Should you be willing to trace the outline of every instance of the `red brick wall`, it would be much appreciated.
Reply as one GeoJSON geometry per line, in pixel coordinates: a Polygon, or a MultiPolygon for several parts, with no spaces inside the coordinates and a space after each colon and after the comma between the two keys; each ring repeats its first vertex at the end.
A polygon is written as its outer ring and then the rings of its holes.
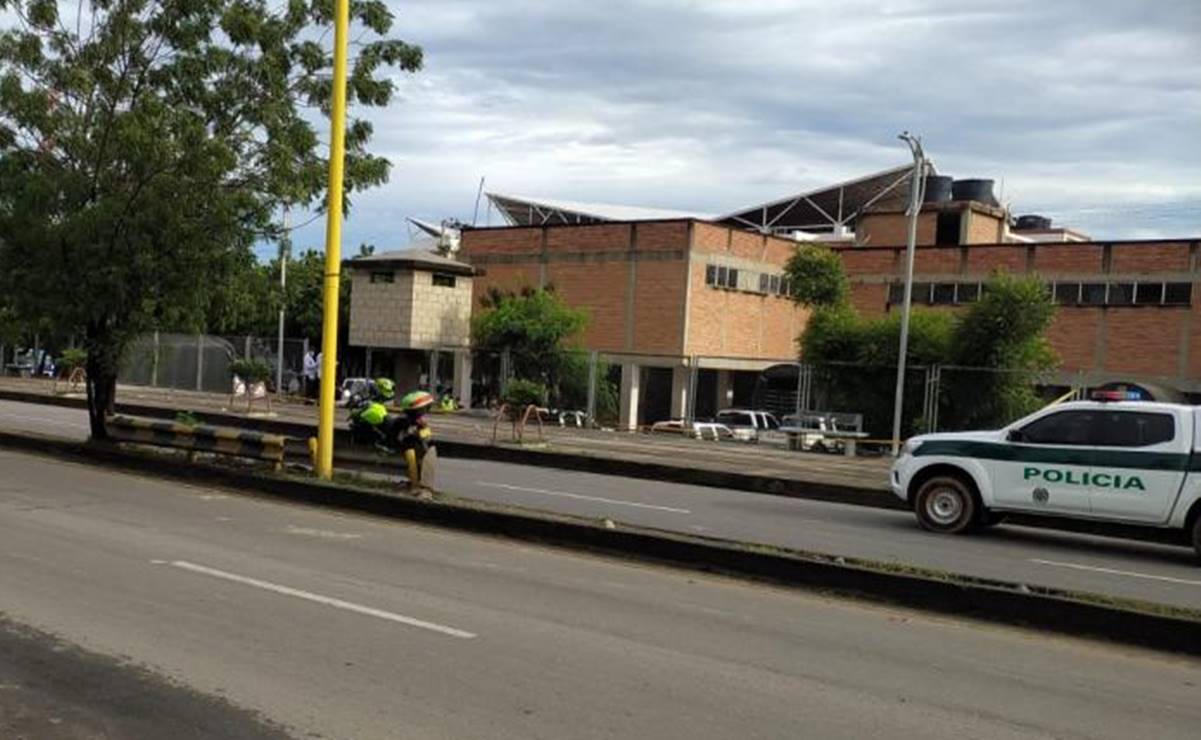
{"type": "Polygon", "coordinates": [[[631,226],[627,224],[602,224],[600,225],[583,225],[570,228],[555,227],[547,229],[547,248],[550,253],[567,251],[578,252],[591,252],[624,251],[630,249],[631,237],[631,226]]]}
{"type": "Polygon", "coordinates": [[[1057,311],[1055,319],[1047,333],[1048,340],[1059,358],[1061,368],[1066,371],[1094,370],[1094,359],[1098,333],[1101,325],[1102,309],[1060,307],[1057,311]]]}
{"type": "Polygon", "coordinates": [[[1026,245],[1002,246],[973,246],[969,249],[967,271],[975,273],[990,273],[994,271],[1004,271],[1012,273],[1020,273],[1025,271],[1027,250],[1026,245]]]}
{"type": "Polygon", "coordinates": [[[641,223],[636,225],[636,247],[639,251],[682,250],[688,248],[689,221],[674,221],[659,223],[641,223]]]}
{"type": "Polygon", "coordinates": [[[958,247],[928,247],[923,249],[916,249],[914,258],[915,268],[915,274],[938,274],[942,275],[959,273],[960,269],[962,250],[958,247]]]}
{"type": "Polygon", "coordinates": [[[1180,243],[1174,244],[1141,244],[1119,245],[1115,244],[1111,248],[1111,268],[1112,272],[1145,273],[1179,271],[1189,270],[1189,245],[1180,243]]]}
{"type": "Polygon", "coordinates": [[[1097,244],[1081,244],[1065,243],[1039,245],[1035,247],[1034,270],[1042,274],[1065,273],[1079,273],[1098,272],[1102,271],[1103,247],[1097,244]]]}
{"type": "Polygon", "coordinates": [[[585,308],[590,316],[582,344],[591,349],[618,351],[625,350],[625,334],[629,263],[624,260],[595,263],[576,263],[550,262],[547,267],[547,277],[563,300],[571,306],[585,308]]]}
{"type": "Polygon", "coordinates": [[[539,283],[539,276],[538,265],[488,265],[484,275],[476,277],[473,282],[473,303],[477,311],[480,306],[480,301],[486,296],[489,287],[496,287],[502,290],[509,290],[518,291],[524,287],[537,287],[539,283]]]}
{"type": "Polygon", "coordinates": [[[685,352],[704,356],[790,359],[797,355],[796,339],[803,330],[808,318],[808,311],[785,298],[715,288],[705,284],[705,262],[696,260],[692,265],[691,278],[692,292],[689,305],[688,340],[685,352]]]}
{"type": "Polygon", "coordinates": [[[1107,330],[1104,369],[1109,371],[1171,376],[1176,375],[1180,324],[1189,308],[1164,308],[1107,309],[1107,330]]]}
{"type": "Polygon", "coordinates": [[[835,251],[840,255],[845,269],[849,276],[868,274],[900,274],[901,268],[900,258],[904,250],[892,249],[871,249],[859,247],[834,247],[835,251]]]}
{"type": "MultiPolygon", "coordinates": [[[[908,217],[903,213],[869,213],[860,218],[856,227],[857,240],[861,245],[876,247],[906,245],[908,237],[908,217]]],[[[937,213],[927,212],[918,215],[917,245],[935,244],[936,239],[937,213]]]]}
{"type": "Polygon", "coordinates": [[[704,223],[694,223],[693,228],[692,250],[695,252],[712,253],[728,251],[728,245],[731,239],[731,231],[726,228],[704,223]]]}
{"type": "Polygon", "coordinates": [[[468,230],[463,233],[461,243],[461,251],[464,259],[469,261],[474,254],[518,254],[531,252],[536,253],[541,249],[541,228],[509,228],[507,229],[491,229],[474,231],[468,230]]]}
{"type": "Polygon", "coordinates": [[[852,286],[851,297],[851,304],[860,314],[868,316],[881,316],[887,312],[887,300],[888,286],[884,284],[857,284],[852,286]]]}
{"type": "Polygon", "coordinates": [[[683,355],[684,337],[684,308],[688,274],[688,263],[686,259],[669,261],[642,261],[637,263],[635,297],[634,347],[637,352],[683,355]]]}

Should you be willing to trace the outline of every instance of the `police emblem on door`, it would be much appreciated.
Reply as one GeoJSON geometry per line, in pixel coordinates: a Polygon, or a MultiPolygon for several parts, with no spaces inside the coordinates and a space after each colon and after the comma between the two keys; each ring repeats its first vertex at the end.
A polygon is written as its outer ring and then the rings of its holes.
{"type": "Polygon", "coordinates": [[[1032,497],[1035,502],[1041,504],[1047,503],[1049,496],[1049,492],[1046,488],[1038,487],[1033,490],[1032,497]]]}

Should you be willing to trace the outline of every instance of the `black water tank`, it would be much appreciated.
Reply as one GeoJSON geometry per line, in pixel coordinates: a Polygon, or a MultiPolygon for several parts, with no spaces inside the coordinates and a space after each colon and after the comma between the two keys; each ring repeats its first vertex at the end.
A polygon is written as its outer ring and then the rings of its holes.
{"type": "Polygon", "coordinates": [[[975,201],[995,206],[997,202],[993,194],[994,181],[990,179],[962,179],[954,181],[952,190],[954,201],[975,201]]]}
{"type": "Polygon", "coordinates": [[[925,178],[925,192],[924,203],[934,203],[950,201],[952,197],[952,188],[953,178],[949,176],[930,175],[925,178]]]}
{"type": "Polygon", "coordinates": [[[1016,223],[1016,229],[1020,231],[1029,230],[1046,230],[1051,228],[1052,222],[1050,218],[1039,215],[1031,214],[1018,216],[1016,223]]]}

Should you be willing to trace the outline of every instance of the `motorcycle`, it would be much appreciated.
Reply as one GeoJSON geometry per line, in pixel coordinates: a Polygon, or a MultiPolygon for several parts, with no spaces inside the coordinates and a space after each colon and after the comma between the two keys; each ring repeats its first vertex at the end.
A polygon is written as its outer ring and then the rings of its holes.
{"type": "Polygon", "coordinates": [[[371,446],[387,455],[399,455],[404,460],[409,489],[433,489],[437,457],[432,431],[426,419],[426,413],[434,403],[429,393],[418,391],[401,398],[399,413],[390,412],[384,404],[369,396],[357,394],[348,403],[348,422],[352,440],[356,445],[371,446]]]}

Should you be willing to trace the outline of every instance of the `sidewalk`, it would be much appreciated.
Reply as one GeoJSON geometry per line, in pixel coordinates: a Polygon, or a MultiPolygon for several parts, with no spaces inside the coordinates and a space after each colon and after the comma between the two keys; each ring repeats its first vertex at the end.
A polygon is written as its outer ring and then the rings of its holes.
{"type": "MultiPolygon", "coordinates": [[[[622,468],[632,463],[679,470],[682,477],[707,472],[726,478],[751,477],[765,482],[755,487],[775,492],[786,484],[804,484],[862,490],[869,496],[886,490],[890,457],[847,458],[841,455],[807,452],[794,452],[778,447],[745,443],[690,440],[681,438],[547,426],[545,430],[546,447],[528,451],[537,464],[556,468],[555,457],[563,457],[565,468],[578,467],[565,461],[569,457],[586,457],[609,469],[602,471],[617,475],[629,474],[622,468]]],[[[118,405],[136,405],[168,410],[227,415],[244,419],[249,427],[269,421],[317,426],[317,410],[313,405],[295,402],[272,403],[272,414],[265,414],[265,405],[257,402],[254,414],[245,414],[245,399],[237,399],[231,408],[227,395],[120,385],[117,394],[118,405]]],[[[492,447],[494,419],[478,411],[431,416],[438,441],[472,447],[492,447]]],[[[50,399],[53,383],[43,379],[0,378],[0,393],[32,394],[50,399]]],[[[511,448],[509,424],[502,422],[497,433],[498,447],[511,448]]],[[[337,409],[337,424],[344,427],[345,410],[337,409]]],[[[536,428],[527,429],[526,440],[538,438],[536,428]]],[[[716,480],[710,485],[727,485],[716,480]]]]}

